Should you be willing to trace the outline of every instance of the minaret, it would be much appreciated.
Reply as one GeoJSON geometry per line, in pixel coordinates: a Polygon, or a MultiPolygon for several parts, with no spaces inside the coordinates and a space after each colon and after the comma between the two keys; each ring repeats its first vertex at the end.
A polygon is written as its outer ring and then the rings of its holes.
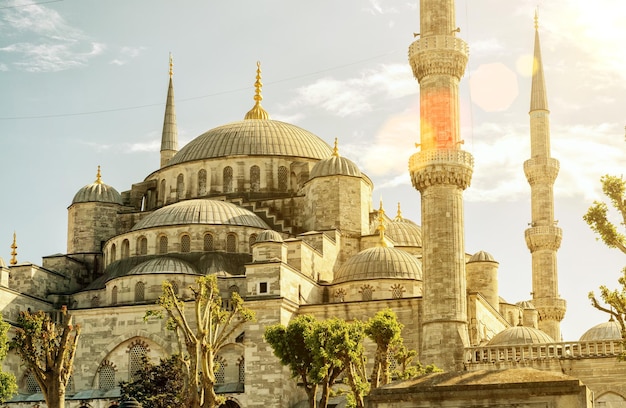
{"type": "Polygon", "coordinates": [[[540,49],[537,14],[535,12],[535,32],[534,55],[530,110],[531,158],[524,163],[524,171],[531,188],[531,208],[532,220],[531,227],[525,231],[525,239],[532,256],[532,301],[539,314],[538,327],[557,341],[561,340],[560,324],[566,309],[566,302],[558,296],[557,251],[560,246],[562,235],[561,229],[557,227],[554,217],[554,205],[553,186],[559,170],[559,162],[550,156],[550,137],[549,114],[543,67],[540,49]]]}
{"type": "Polygon", "coordinates": [[[420,85],[420,138],[419,151],[409,158],[409,168],[413,185],[421,194],[421,208],[423,243],[423,282],[422,325],[420,359],[425,364],[433,363],[446,371],[462,370],[464,347],[469,346],[467,310],[464,236],[464,214],[462,193],[470,184],[473,168],[473,158],[471,154],[461,149],[458,86],[466,67],[468,56],[468,45],[455,34],[459,32],[455,22],[455,0],[420,0],[420,30],[419,39],[409,46],[409,57],[413,72],[420,85]]]}
{"type": "Polygon", "coordinates": [[[164,119],[160,155],[160,167],[166,166],[168,162],[178,151],[178,136],[176,118],[174,99],[173,76],[173,59],[170,53],[169,62],[169,84],[164,119]]]}

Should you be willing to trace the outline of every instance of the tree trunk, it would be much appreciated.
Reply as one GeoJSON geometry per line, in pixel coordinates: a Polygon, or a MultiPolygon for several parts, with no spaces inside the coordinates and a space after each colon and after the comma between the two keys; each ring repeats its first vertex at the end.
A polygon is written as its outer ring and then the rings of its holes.
{"type": "Polygon", "coordinates": [[[324,381],[324,383],[322,387],[322,391],[319,406],[319,408],[327,408],[328,401],[330,392],[330,388],[328,376],[324,381]]]}
{"type": "Polygon", "coordinates": [[[48,408],[64,408],[65,404],[65,387],[64,387],[57,383],[53,384],[48,384],[47,391],[44,395],[45,401],[48,408]]]}
{"type": "Polygon", "coordinates": [[[378,387],[379,386],[380,370],[380,356],[378,348],[377,349],[375,355],[371,377],[370,384],[371,384],[371,388],[372,390],[378,387]]]}

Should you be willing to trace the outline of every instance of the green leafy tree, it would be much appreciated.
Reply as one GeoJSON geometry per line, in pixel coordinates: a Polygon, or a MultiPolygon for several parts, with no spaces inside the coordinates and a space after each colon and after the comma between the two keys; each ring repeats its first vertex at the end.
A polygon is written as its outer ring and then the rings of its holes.
{"type": "Polygon", "coordinates": [[[402,342],[401,334],[403,326],[397,319],[396,314],[390,309],[386,309],[379,312],[374,316],[368,320],[365,330],[366,334],[377,346],[374,358],[374,365],[371,377],[371,385],[372,389],[376,388],[380,385],[386,385],[390,380],[389,360],[388,358],[391,347],[402,342]]]}
{"type": "Polygon", "coordinates": [[[41,311],[35,313],[21,312],[18,319],[15,337],[10,344],[10,348],[15,350],[34,377],[42,391],[46,404],[50,408],[63,408],[65,403],[65,391],[72,374],[75,354],[77,345],[80,335],[80,325],[73,325],[72,318],[64,305],[60,313],[61,320],[60,324],[55,323],[49,314],[41,311]]]}
{"type": "Polygon", "coordinates": [[[190,321],[185,313],[186,302],[177,297],[170,282],[164,281],[163,286],[163,293],[156,303],[161,306],[162,310],[146,312],[146,319],[152,316],[163,317],[163,310],[167,316],[167,328],[176,332],[179,342],[184,353],[186,376],[187,380],[184,393],[187,398],[183,406],[191,408],[216,408],[223,402],[223,398],[217,395],[214,388],[216,381],[215,372],[217,368],[214,359],[219,352],[227,343],[234,333],[246,323],[255,319],[254,312],[244,306],[243,299],[236,293],[232,293],[228,308],[222,307],[223,303],[215,275],[208,275],[197,278],[195,286],[191,287],[194,303],[194,320],[190,321]]]}
{"type": "Polygon", "coordinates": [[[185,399],[183,395],[183,390],[185,386],[185,363],[180,355],[177,354],[165,359],[161,358],[159,364],[155,364],[150,361],[147,356],[143,356],[141,368],[137,371],[135,380],[130,382],[120,382],[121,399],[126,400],[132,397],[142,404],[142,408],[163,408],[180,407],[184,406],[185,399]]]}
{"type": "MultiPolygon", "coordinates": [[[[0,404],[11,398],[17,391],[17,386],[15,376],[11,373],[0,370],[0,404]]],[[[2,320],[2,315],[0,315],[0,362],[3,361],[6,356],[9,349],[9,344],[7,335],[10,325],[2,320]]]]}
{"type": "Polygon", "coordinates": [[[391,374],[392,377],[397,379],[404,380],[435,372],[441,372],[442,370],[432,364],[424,366],[417,359],[417,351],[407,348],[404,344],[400,343],[392,348],[392,353],[396,361],[397,367],[391,374]]]}
{"type": "MultiPolygon", "coordinates": [[[[609,248],[617,248],[626,255],[626,239],[625,235],[616,224],[609,219],[609,205],[604,202],[594,201],[583,218],[591,228],[609,248]]],[[[600,297],[603,303],[598,300],[593,292],[588,293],[589,298],[595,308],[611,315],[618,321],[621,327],[622,338],[626,339],[626,266],[618,280],[621,288],[613,290],[604,285],[600,286],[600,297]]],[[[620,224],[622,230],[626,230],[626,180],[622,177],[606,175],[601,178],[602,190],[613,208],[621,218],[620,224]]],[[[626,354],[622,354],[621,359],[626,359],[626,354]]]]}

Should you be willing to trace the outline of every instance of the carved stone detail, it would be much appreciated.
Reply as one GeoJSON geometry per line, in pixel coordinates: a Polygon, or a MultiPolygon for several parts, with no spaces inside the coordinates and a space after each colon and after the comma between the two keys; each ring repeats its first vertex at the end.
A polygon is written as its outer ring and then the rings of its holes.
{"type": "Polygon", "coordinates": [[[564,317],[566,310],[566,300],[559,298],[537,298],[532,301],[536,308],[538,312],[538,316],[540,321],[562,321],[564,317]]]}
{"type": "Polygon", "coordinates": [[[539,226],[528,228],[525,232],[525,237],[527,245],[531,253],[536,252],[534,251],[548,249],[556,251],[560,246],[562,238],[562,232],[561,228],[554,226],[539,226]]]}
{"type": "Polygon", "coordinates": [[[420,81],[426,76],[431,75],[451,75],[455,77],[459,80],[464,74],[467,63],[469,52],[467,44],[462,40],[453,36],[439,35],[441,36],[430,36],[419,39],[410,45],[409,50],[409,60],[415,77],[420,81]]]}
{"type": "Polygon", "coordinates": [[[559,161],[553,158],[532,158],[524,162],[524,171],[527,179],[530,185],[545,184],[553,185],[558,174],[560,167],[559,161]]]}
{"type": "Polygon", "coordinates": [[[471,154],[462,150],[454,149],[440,149],[418,152],[411,156],[409,162],[409,169],[411,176],[413,186],[420,192],[432,185],[445,184],[450,184],[455,185],[464,190],[470,185],[473,169],[473,158],[471,154]]]}

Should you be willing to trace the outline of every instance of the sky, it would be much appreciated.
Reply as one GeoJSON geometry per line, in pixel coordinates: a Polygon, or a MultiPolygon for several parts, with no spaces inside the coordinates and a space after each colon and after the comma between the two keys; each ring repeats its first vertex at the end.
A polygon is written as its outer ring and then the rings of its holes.
{"type": "MultiPolygon", "coordinates": [[[[9,262],[14,231],[17,235],[18,261],[41,264],[41,257],[66,252],[67,210],[76,191],[95,180],[97,165],[102,166],[102,180],[122,193],[157,169],[171,51],[174,59],[174,81],[180,147],[213,127],[241,119],[253,105],[256,62],[261,61],[264,107],[273,118],[303,127],[330,143],[338,137],[340,153],[356,162],[374,182],[373,206],[382,198],[387,213],[393,215],[400,201],[403,216],[420,223],[420,195],[410,184],[406,162],[419,142],[419,87],[407,63],[407,50],[419,28],[419,1],[348,0],[307,2],[290,0],[188,1],[145,0],[123,1],[63,0],[35,2],[27,0],[0,0],[0,257],[9,262]]],[[[590,306],[586,294],[604,284],[615,287],[626,256],[600,243],[581,217],[594,200],[602,199],[599,179],[603,174],[623,175],[626,162],[626,62],[623,0],[508,0],[457,0],[456,7],[458,35],[470,45],[470,59],[459,89],[463,148],[475,156],[472,186],[465,191],[465,252],[489,251],[499,263],[500,294],[510,304],[531,298],[531,258],[523,237],[530,220],[530,188],[523,174],[523,162],[529,158],[529,107],[535,9],[539,10],[539,28],[550,110],[552,156],[560,161],[560,173],[555,184],[555,213],[564,238],[558,254],[559,292],[569,305],[562,327],[564,340],[577,340],[585,330],[608,319],[590,306]]]]}

